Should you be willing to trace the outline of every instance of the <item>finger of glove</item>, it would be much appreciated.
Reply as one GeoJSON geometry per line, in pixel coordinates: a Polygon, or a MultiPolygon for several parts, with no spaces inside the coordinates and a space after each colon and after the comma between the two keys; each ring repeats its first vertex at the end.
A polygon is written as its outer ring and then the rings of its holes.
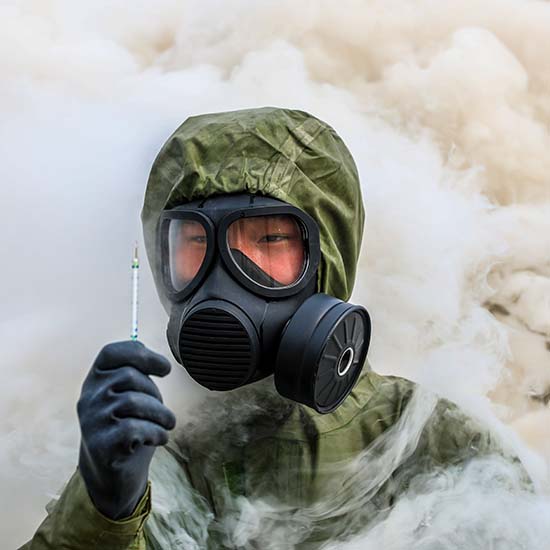
{"type": "Polygon", "coordinates": [[[117,426],[112,433],[114,447],[124,454],[132,454],[138,451],[141,446],[158,446],[166,444],[168,440],[168,432],[158,424],[144,419],[126,418],[120,420],[117,426]]]}
{"type": "Polygon", "coordinates": [[[102,375],[109,375],[108,388],[116,395],[128,391],[135,391],[150,395],[162,403],[163,399],[160,390],[150,377],[133,367],[127,366],[110,371],[100,371],[102,375]]]}
{"type": "Polygon", "coordinates": [[[138,341],[129,341],[116,342],[108,344],[102,348],[94,363],[94,367],[100,371],[114,369],[126,366],[132,366],[141,372],[146,375],[166,376],[171,371],[171,365],[167,358],[151,350],[138,341]]]}
{"type": "Polygon", "coordinates": [[[165,430],[170,430],[174,428],[176,423],[176,419],[172,411],[152,396],[143,393],[132,391],[127,391],[118,395],[116,403],[112,408],[111,414],[118,419],[133,418],[137,418],[150,421],[162,426],[165,430]]]}
{"type": "Polygon", "coordinates": [[[90,420],[90,415],[97,419],[91,421],[96,422],[101,417],[105,417],[105,413],[108,406],[118,402],[120,394],[126,391],[134,391],[146,394],[162,403],[162,396],[156,384],[148,377],[133,367],[126,366],[118,369],[105,371],[96,371],[92,376],[88,377],[83,385],[80,398],[77,404],[77,411],[82,424],[90,420]]]}

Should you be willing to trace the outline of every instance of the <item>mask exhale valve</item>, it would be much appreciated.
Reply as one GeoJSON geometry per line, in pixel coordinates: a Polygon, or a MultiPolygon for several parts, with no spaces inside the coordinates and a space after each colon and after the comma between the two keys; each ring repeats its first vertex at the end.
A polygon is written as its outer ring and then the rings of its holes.
{"type": "Polygon", "coordinates": [[[210,300],[193,310],[183,323],[179,333],[178,354],[189,373],[197,382],[211,390],[223,391],[234,389],[249,382],[255,372],[259,357],[259,344],[255,330],[245,314],[231,304],[220,300],[210,300]]]}

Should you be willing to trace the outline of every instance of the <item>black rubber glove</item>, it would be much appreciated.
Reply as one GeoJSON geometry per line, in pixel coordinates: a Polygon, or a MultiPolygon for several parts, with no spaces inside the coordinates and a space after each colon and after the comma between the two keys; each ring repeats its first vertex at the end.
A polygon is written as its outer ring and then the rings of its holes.
{"type": "Polygon", "coordinates": [[[79,468],[91,498],[98,510],[106,516],[114,520],[130,516],[146,490],[149,466],[156,447],[169,441],[167,431],[175,427],[175,416],[162,402],[161,393],[148,375],[165,376],[171,371],[170,362],[164,357],[146,348],[140,341],[125,341],[108,344],[100,351],[85,380],[77,407],[82,436],[80,449],[79,468]]]}

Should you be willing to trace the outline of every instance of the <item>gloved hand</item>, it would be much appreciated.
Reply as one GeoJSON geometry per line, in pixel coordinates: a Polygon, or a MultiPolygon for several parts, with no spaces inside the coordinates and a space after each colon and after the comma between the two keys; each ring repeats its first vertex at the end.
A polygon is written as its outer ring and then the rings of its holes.
{"type": "Polygon", "coordinates": [[[138,341],[123,341],[106,345],[97,356],[83,384],[77,407],[81,433],[79,468],[89,494],[97,509],[106,516],[114,520],[130,516],[146,490],[149,466],[156,447],[169,441],[167,431],[175,427],[175,416],[162,402],[161,393],[148,375],[166,376],[171,370],[170,362],[164,357],[150,350],[138,341]]]}

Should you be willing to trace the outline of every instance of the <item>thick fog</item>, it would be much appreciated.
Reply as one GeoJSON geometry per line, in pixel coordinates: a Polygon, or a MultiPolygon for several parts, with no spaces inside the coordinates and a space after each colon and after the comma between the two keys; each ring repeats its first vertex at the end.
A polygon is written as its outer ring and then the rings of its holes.
{"type": "MultiPolygon", "coordinates": [[[[424,388],[452,399],[489,424],[521,455],[536,482],[538,494],[524,493],[507,463],[474,461],[468,469],[420,479],[371,530],[346,543],[334,542],[330,549],[549,548],[550,503],[545,469],[550,461],[550,201],[550,2],[526,0],[343,0],[289,1],[144,0],[140,1],[10,0],[0,3],[0,204],[2,215],[0,290],[0,496],[2,548],[14,548],[30,538],[44,516],[44,505],[57,494],[76,466],[79,435],[76,408],[81,383],[99,349],[107,342],[129,338],[131,327],[131,263],[134,240],[142,242],[139,215],[149,168],[164,140],[188,115],[271,105],[305,110],[331,124],[350,148],[359,168],[367,217],[359,272],[351,302],[365,304],[374,320],[370,362],[379,373],[400,375],[421,382],[424,388]]],[[[264,548],[289,548],[316,518],[333,514],[330,502],[291,518],[263,503],[242,502],[241,516],[230,519],[234,542],[244,545],[270,526],[264,548]]],[[[141,243],[139,339],[171,358],[165,339],[166,316],[156,296],[141,243]]],[[[173,373],[158,385],[183,424],[207,394],[173,361],[173,373]]],[[[429,392],[400,427],[412,436],[430,411],[429,392]]],[[[376,480],[363,478],[361,463],[347,465],[365,494],[376,480]]],[[[390,455],[409,440],[395,431],[386,438],[390,455]]],[[[363,506],[359,496],[348,506],[363,506]]]]}

